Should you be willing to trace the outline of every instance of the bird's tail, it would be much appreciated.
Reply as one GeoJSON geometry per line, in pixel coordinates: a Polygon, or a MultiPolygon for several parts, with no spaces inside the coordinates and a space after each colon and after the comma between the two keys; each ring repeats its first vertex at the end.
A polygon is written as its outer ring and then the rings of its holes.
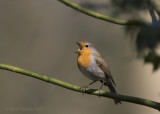
{"type": "MultiPolygon", "coordinates": [[[[115,88],[112,83],[108,84],[109,83],[104,83],[105,86],[109,86],[108,87],[110,91],[110,92],[115,93],[117,93],[115,88]]],[[[117,103],[121,104],[121,101],[116,99],[114,99],[115,104],[119,104],[117,103]]]]}

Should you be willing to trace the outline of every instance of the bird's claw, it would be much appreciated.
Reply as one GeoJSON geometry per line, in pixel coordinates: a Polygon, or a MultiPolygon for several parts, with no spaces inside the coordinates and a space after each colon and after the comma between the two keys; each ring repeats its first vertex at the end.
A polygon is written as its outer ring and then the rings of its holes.
{"type": "Polygon", "coordinates": [[[86,92],[86,88],[88,88],[88,86],[84,86],[79,89],[82,89],[82,93],[84,96],[84,92],[86,92]]]}
{"type": "Polygon", "coordinates": [[[100,93],[101,89],[97,89],[99,98],[100,98],[100,93]]]}

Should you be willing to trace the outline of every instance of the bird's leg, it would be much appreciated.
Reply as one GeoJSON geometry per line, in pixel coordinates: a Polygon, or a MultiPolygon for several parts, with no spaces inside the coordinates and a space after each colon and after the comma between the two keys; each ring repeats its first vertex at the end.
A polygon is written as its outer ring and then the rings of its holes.
{"type": "Polygon", "coordinates": [[[98,91],[99,99],[100,97],[100,92],[105,82],[106,81],[102,81],[102,85],[100,87],[97,91],[98,91]]]}
{"type": "Polygon", "coordinates": [[[94,81],[85,86],[81,87],[84,91],[83,90],[83,94],[82,92],[83,95],[86,90],[86,88],[87,88],[94,83],[98,81],[96,80],[94,80],[94,81]]]}

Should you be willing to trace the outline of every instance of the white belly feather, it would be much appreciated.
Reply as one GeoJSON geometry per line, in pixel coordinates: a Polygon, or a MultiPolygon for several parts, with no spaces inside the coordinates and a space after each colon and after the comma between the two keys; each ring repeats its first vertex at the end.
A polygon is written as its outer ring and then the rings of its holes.
{"type": "Polygon", "coordinates": [[[103,71],[101,69],[97,64],[93,56],[90,55],[91,59],[91,62],[88,69],[86,69],[80,68],[80,71],[88,78],[94,81],[95,80],[105,80],[105,75],[103,71]]]}

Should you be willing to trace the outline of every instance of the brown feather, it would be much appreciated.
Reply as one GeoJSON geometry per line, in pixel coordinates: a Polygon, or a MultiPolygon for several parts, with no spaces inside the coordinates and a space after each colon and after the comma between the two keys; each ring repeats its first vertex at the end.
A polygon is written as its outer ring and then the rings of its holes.
{"type": "Polygon", "coordinates": [[[106,77],[107,78],[111,79],[112,83],[116,86],[116,85],[111,74],[109,67],[102,57],[101,58],[100,54],[93,54],[95,57],[95,61],[96,59],[97,64],[102,70],[104,73],[106,77]]]}

